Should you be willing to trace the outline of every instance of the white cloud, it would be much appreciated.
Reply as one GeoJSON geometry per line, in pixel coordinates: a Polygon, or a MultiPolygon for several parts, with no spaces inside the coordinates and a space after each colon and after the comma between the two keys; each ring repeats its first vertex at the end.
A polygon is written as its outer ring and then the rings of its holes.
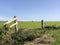
{"type": "Polygon", "coordinates": [[[0,16],[0,21],[6,21],[10,20],[10,18],[2,16],[0,16]]]}

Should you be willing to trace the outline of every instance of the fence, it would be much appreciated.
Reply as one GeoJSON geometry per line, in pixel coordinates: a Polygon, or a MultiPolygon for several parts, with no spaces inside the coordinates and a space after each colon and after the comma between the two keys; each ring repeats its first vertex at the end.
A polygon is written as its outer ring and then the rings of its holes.
{"type": "Polygon", "coordinates": [[[15,31],[18,31],[18,24],[17,17],[15,15],[14,18],[11,20],[5,23],[4,22],[4,26],[5,30],[8,29],[7,25],[9,25],[9,23],[14,22],[14,24],[10,25],[9,28],[10,28],[15,27],[15,31]]]}
{"type": "MultiPolygon", "coordinates": [[[[4,27],[6,31],[8,29],[9,31],[9,28],[15,27],[15,31],[18,31],[18,24],[17,17],[15,15],[14,18],[11,20],[5,23],[4,22],[4,27]],[[13,22],[15,23],[13,24],[9,26],[8,27],[9,23],[10,23],[13,22]]],[[[43,30],[44,26],[44,22],[45,21],[41,20],[41,27],[43,30]]]]}

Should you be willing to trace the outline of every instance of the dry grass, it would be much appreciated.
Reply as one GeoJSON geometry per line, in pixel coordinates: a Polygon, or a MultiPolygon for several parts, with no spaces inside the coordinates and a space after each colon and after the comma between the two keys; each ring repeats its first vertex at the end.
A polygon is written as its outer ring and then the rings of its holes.
{"type": "Polygon", "coordinates": [[[32,42],[25,44],[26,45],[51,45],[51,43],[53,43],[55,41],[54,38],[49,35],[45,34],[44,35],[38,38],[37,38],[32,42]]]}

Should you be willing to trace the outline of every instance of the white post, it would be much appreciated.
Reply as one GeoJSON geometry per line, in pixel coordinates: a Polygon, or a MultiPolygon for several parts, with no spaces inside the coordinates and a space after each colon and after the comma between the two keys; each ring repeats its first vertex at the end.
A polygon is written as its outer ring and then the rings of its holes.
{"type": "MultiPolygon", "coordinates": [[[[15,30],[17,33],[18,29],[18,24],[17,19],[13,21],[15,22],[13,23],[17,23],[15,26],[15,30]]],[[[15,15],[14,18],[17,18],[15,15]]]]}

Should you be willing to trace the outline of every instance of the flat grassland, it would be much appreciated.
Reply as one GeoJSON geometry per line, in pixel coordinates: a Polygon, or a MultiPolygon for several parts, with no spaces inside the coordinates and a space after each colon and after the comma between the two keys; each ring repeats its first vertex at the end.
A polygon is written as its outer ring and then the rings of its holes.
{"type": "MultiPolygon", "coordinates": [[[[20,22],[19,20],[18,25],[18,27],[21,28],[41,28],[41,22],[20,22]]],[[[60,22],[46,22],[44,23],[48,26],[54,25],[52,26],[60,26],[60,22]]],[[[0,27],[3,27],[3,25],[5,22],[0,21],[0,27]]]]}
{"type": "MultiPolygon", "coordinates": [[[[41,22],[18,22],[18,26],[20,30],[20,28],[32,29],[37,28],[41,28],[41,22]]],[[[60,29],[49,29],[51,30],[46,29],[45,32],[46,30],[45,34],[48,34],[54,37],[55,41],[52,45],[60,45],[60,29]]],[[[52,25],[58,27],[60,27],[60,22],[54,21],[56,22],[45,22],[47,26],[51,26],[52,25]]],[[[2,28],[4,23],[6,22],[0,22],[0,28],[2,28]]]]}

